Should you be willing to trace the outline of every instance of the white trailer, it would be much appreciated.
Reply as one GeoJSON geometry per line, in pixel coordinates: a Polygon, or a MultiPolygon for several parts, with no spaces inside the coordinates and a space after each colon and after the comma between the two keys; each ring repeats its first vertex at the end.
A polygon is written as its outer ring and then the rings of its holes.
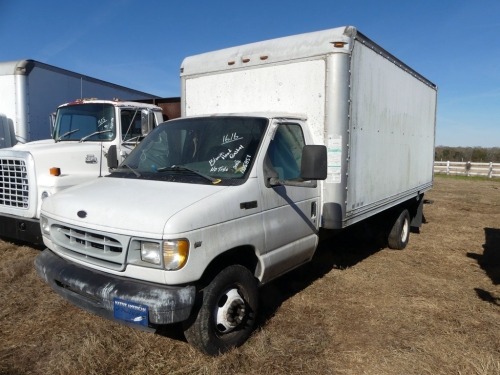
{"type": "Polygon", "coordinates": [[[423,195],[432,185],[433,152],[437,89],[435,85],[352,27],[344,27],[250,44],[185,58],[181,68],[183,117],[159,126],[127,157],[122,166],[106,177],[59,193],[43,201],[40,224],[46,249],[34,261],[38,273],[55,291],[78,306],[123,323],[153,331],[164,324],[182,322],[187,340],[206,354],[215,355],[242,344],[252,332],[258,310],[258,287],[309,261],[317,250],[320,228],[338,230],[371,217],[378,218],[390,248],[404,249],[409,241],[410,222],[417,227],[421,224],[423,195]]]}
{"type": "Polygon", "coordinates": [[[72,101],[79,98],[92,98],[111,99],[118,98],[124,100],[153,99],[158,98],[157,96],[104,81],[33,60],[20,60],[14,61],[0,62],[0,148],[12,146],[18,142],[23,143],[38,140],[52,138],[50,116],[60,104],[72,101]]]}

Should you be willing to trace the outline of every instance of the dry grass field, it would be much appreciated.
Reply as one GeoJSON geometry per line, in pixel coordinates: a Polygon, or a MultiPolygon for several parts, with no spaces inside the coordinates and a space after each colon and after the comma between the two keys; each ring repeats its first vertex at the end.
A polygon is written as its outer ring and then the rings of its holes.
{"type": "Polygon", "coordinates": [[[424,209],[426,221],[419,234],[412,234],[406,251],[396,251],[378,248],[375,241],[361,228],[355,228],[338,237],[323,241],[314,261],[263,288],[259,328],[245,345],[216,358],[204,356],[186,344],[178,327],[172,327],[159,334],[151,334],[129,328],[82,311],[57,296],[35,274],[33,260],[40,250],[0,241],[0,374],[255,374],[433,374],[500,374],[500,181],[438,177],[426,198],[431,201],[424,209]]]}

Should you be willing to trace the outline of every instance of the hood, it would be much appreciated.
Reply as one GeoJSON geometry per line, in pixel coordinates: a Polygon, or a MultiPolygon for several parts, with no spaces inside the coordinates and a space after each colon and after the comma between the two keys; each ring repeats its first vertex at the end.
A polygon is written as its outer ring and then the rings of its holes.
{"type": "Polygon", "coordinates": [[[42,214],[66,223],[85,227],[89,229],[105,231],[121,234],[159,238],[163,235],[166,222],[178,212],[226,189],[226,186],[203,185],[145,180],[127,179],[104,177],[82,185],[67,189],[44,200],[42,207],[42,214]],[[81,218],[76,214],[81,211],[85,211],[85,217],[81,218]]]}
{"type": "MultiPolygon", "coordinates": [[[[98,172],[101,166],[101,158],[103,158],[101,147],[101,143],[89,142],[58,142],[51,139],[47,140],[37,141],[24,144],[19,144],[9,149],[4,150],[14,154],[18,152],[25,152],[31,154],[34,160],[35,166],[38,172],[47,173],[50,168],[55,167],[60,167],[62,175],[77,172],[82,174],[91,172],[92,173],[98,172]]],[[[107,161],[104,157],[102,164],[103,170],[107,170],[107,161]]]]}
{"type": "Polygon", "coordinates": [[[23,143],[18,143],[11,148],[15,149],[24,150],[29,150],[33,147],[38,147],[46,145],[53,145],[56,143],[54,139],[43,139],[45,140],[31,141],[33,142],[23,143]]]}
{"type": "Polygon", "coordinates": [[[48,139],[46,140],[36,141],[23,144],[17,144],[8,150],[19,151],[24,151],[29,152],[33,155],[40,155],[57,152],[58,153],[64,153],[69,151],[73,152],[74,150],[89,151],[99,151],[101,146],[101,142],[88,142],[66,141],[55,142],[53,139],[48,139]]]}

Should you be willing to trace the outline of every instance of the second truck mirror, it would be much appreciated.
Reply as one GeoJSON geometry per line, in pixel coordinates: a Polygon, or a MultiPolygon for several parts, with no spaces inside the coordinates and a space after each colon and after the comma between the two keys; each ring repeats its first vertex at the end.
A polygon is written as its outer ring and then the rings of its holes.
{"type": "Polygon", "coordinates": [[[141,132],[142,136],[146,136],[152,130],[153,126],[152,127],[153,118],[153,114],[148,110],[142,110],[141,113],[141,132]]]}
{"type": "Polygon", "coordinates": [[[107,162],[108,168],[113,169],[117,167],[118,165],[118,158],[116,145],[111,145],[108,150],[107,155],[107,162]]]}

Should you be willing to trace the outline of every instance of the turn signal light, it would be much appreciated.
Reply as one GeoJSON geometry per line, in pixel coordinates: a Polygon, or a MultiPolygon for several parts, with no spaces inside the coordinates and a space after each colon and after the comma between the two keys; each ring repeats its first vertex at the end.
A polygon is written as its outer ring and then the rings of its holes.
{"type": "Polygon", "coordinates": [[[177,270],[182,268],[186,264],[189,252],[189,243],[187,239],[181,239],[177,240],[163,241],[163,254],[164,266],[166,270],[177,270]]]}
{"type": "Polygon", "coordinates": [[[50,167],[50,175],[55,176],[59,176],[61,175],[61,171],[60,168],[56,167],[52,167],[51,169],[50,167]]]}
{"type": "Polygon", "coordinates": [[[332,42],[333,46],[336,48],[342,48],[348,43],[342,42],[332,42]]]}

